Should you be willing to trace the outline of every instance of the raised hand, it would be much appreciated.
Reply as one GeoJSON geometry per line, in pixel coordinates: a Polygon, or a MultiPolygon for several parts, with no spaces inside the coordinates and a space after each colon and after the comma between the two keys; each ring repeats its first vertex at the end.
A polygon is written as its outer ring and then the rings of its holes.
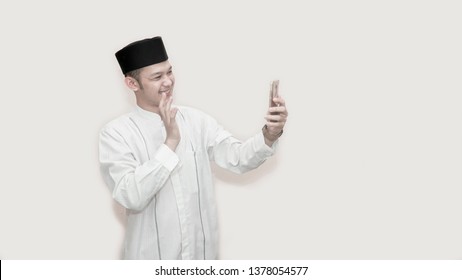
{"type": "Polygon", "coordinates": [[[180,141],[181,137],[177,123],[175,117],[178,110],[177,108],[171,108],[172,103],[173,99],[171,96],[168,99],[165,93],[163,93],[159,104],[159,113],[164,124],[166,131],[166,139],[164,143],[174,152],[180,141]]]}
{"type": "Polygon", "coordinates": [[[284,99],[279,96],[274,98],[273,97],[273,102],[278,106],[269,107],[267,114],[265,118],[267,122],[263,129],[263,133],[265,138],[265,142],[268,146],[272,146],[272,145],[279,137],[282,133],[288,116],[288,112],[285,103],[284,99]]]}

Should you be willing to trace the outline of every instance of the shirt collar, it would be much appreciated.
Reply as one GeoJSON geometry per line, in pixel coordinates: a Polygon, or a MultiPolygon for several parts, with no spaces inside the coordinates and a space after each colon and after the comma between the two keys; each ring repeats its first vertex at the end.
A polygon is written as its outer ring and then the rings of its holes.
{"type": "Polygon", "coordinates": [[[149,119],[154,120],[158,120],[160,121],[161,119],[159,114],[145,110],[140,107],[137,104],[136,107],[136,112],[137,112],[142,116],[149,119]]]}

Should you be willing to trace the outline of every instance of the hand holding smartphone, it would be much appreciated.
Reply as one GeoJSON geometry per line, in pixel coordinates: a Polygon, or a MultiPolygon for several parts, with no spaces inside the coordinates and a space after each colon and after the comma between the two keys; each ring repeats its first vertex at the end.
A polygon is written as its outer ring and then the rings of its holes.
{"type": "MultiPolygon", "coordinates": [[[[269,112],[270,115],[268,115],[264,118],[268,121],[267,122],[262,129],[263,135],[265,138],[265,143],[271,147],[273,142],[277,140],[282,134],[285,121],[287,114],[285,107],[282,108],[278,108],[277,112],[269,112]],[[278,114],[280,116],[274,116],[278,114]]],[[[269,107],[279,107],[281,104],[275,102],[273,98],[279,98],[279,80],[274,80],[271,84],[269,98],[269,107]]]]}

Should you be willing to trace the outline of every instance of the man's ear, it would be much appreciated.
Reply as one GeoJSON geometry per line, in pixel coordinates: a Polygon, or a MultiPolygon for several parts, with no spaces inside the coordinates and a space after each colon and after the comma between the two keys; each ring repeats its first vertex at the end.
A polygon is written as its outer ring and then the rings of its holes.
{"type": "Polygon", "coordinates": [[[128,88],[135,92],[139,90],[140,89],[140,85],[137,80],[132,77],[128,76],[123,80],[128,88]]]}

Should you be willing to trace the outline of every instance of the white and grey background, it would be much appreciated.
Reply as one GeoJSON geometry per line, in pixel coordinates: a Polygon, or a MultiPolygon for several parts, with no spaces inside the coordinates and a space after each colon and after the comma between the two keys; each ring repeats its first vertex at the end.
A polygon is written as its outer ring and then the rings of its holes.
{"type": "Polygon", "coordinates": [[[238,138],[245,139],[255,134],[264,123],[270,80],[281,79],[280,93],[286,100],[290,115],[277,154],[259,169],[241,176],[214,169],[221,230],[220,256],[224,259],[462,259],[462,38],[462,4],[458,1],[116,1],[44,1],[3,1],[0,5],[1,52],[0,153],[0,259],[119,259],[124,230],[122,210],[114,203],[98,172],[98,131],[105,123],[131,109],[134,103],[133,94],[125,87],[114,54],[118,49],[135,40],[159,35],[163,37],[177,78],[175,103],[198,108],[213,116],[238,138]]]}

